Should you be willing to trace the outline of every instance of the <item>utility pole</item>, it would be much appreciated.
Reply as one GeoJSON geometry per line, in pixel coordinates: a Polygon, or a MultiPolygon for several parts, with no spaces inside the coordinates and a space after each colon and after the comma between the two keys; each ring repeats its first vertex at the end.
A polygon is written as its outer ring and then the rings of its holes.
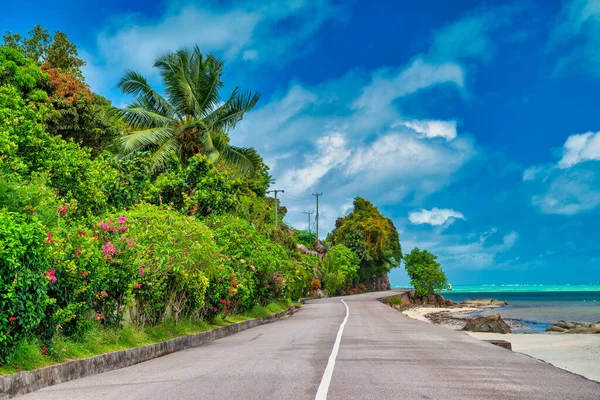
{"type": "Polygon", "coordinates": [[[324,194],[322,193],[314,193],[311,195],[316,196],[316,215],[315,220],[316,224],[316,228],[317,242],[319,241],[319,196],[321,196],[324,194]]]}
{"type": "Polygon", "coordinates": [[[311,229],[310,220],[310,215],[315,213],[312,211],[302,211],[303,214],[307,214],[308,218],[308,231],[310,234],[311,229]]]}
{"type": "Polygon", "coordinates": [[[278,204],[277,195],[279,192],[284,193],[284,190],[271,190],[266,192],[268,193],[266,194],[273,193],[274,193],[275,205],[275,225],[277,228],[278,224],[278,204]]]}

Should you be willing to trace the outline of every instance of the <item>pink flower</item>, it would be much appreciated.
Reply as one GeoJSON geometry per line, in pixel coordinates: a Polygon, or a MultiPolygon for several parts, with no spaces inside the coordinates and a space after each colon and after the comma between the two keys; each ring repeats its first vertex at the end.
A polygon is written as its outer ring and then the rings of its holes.
{"type": "Polygon", "coordinates": [[[269,283],[267,281],[265,284],[265,287],[269,287],[269,283]]]}
{"type": "Polygon", "coordinates": [[[85,271],[81,271],[80,274],[85,277],[86,275],[87,277],[87,272],[85,271]]]}
{"type": "Polygon", "coordinates": [[[282,274],[278,273],[276,275],[277,278],[281,277],[281,275],[282,274]]]}
{"type": "Polygon", "coordinates": [[[106,255],[113,255],[116,253],[116,249],[109,240],[103,247],[103,250],[106,255]]]}
{"type": "Polygon", "coordinates": [[[96,319],[99,320],[104,320],[105,318],[105,316],[104,315],[100,313],[96,313],[96,319]]]}
{"type": "Polygon", "coordinates": [[[144,267],[140,267],[139,270],[139,275],[142,276],[144,275],[144,267]]]}
{"type": "Polygon", "coordinates": [[[57,207],[57,211],[58,215],[66,215],[67,211],[67,207],[66,205],[62,205],[57,207]]]}
{"type": "Polygon", "coordinates": [[[52,284],[56,283],[57,279],[55,276],[55,269],[51,269],[45,274],[46,278],[48,278],[52,284]]]}
{"type": "Polygon", "coordinates": [[[120,216],[118,219],[118,223],[120,224],[124,224],[126,221],[127,220],[125,216],[120,216]]]}
{"type": "Polygon", "coordinates": [[[99,226],[103,228],[106,232],[107,231],[110,229],[108,225],[105,223],[103,222],[105,221],[100,221],[99,224],[99,226]]]}
{"type": "Polygon", "coordinates": [[[75,256],[78,257],[80,257],[78,256],[82,253],[82,249],[81,248],[77,248],[74,253],[75,253],[75,256]]]}
{"type": "Polygon", "coordinates": [[[46,235],[47,236],[46,240],[48,243],[52,243],[56,242],[52,239],[53,233],[51,232],[47,232],[46,235]]]}
{"type": "Polygon", "coordinates": [[[142,285],[143,284],[140,283],[136,284],[136,288],[139,289],[143,288],[142,287],[142,285]]]}
{"type": "Polygon", "coordinates": [[[129,227],[124,225],[120,227],[119,226],[118,231],[123,232],[128,232],[129,228],[129,227]]]}

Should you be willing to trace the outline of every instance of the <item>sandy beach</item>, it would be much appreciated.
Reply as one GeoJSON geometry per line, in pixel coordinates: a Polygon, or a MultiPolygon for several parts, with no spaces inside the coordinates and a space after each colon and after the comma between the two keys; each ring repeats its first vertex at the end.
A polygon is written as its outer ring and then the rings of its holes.
{"type": "MultiPolygon", "coordinates": [[[[481,340],[492,340],[499,339],[509,341],[512,345],[513,351],[522,353],[544,361],[562,369],[578,374],[590,379],[600,382],[600,334],[533,334],[517,333],[507,334],[464,332],[481,340]]],[[[481,309],[472,307],[458,308],[444,308],[423,307],[404,310],[404,314],[412,318],[431,323],[436,315],[451,316],[453,318],[445,318],[442,324],[450,329],[461,329],[460,319],[468,317],[469,313],[481,309]]]]}

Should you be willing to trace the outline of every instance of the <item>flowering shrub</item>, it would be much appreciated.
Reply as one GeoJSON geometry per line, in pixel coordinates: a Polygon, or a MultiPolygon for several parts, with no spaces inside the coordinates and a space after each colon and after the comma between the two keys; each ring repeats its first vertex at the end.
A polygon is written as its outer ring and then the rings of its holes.
{"type": "MultiPolygon", "coordinates": [[[[129,228],[125,223],[125,219],[121,219],[116,222],[112,219],[98,221],[97,225],[90,229],[75,225],[57,229],[57,233],[47,231],[46,238],[54,268],[46,272],[49,285],[49,295],[55,300],[48,308],[48,318],[44,322],[42,335],[45,340],[50,340],[58,328],[67,335],[80,334],[85,330],[94,314],[100,323],[116,326],[121,323],[125,309],[131,297],[132,283],[136,276],[132,259],[135,242],[128,233],[129,228]]],[[[59,208],[60,215],[64,210],[59,208]]]]}
{"type": "MultiPolygon", "coordinates": [[[[213,228],[215,240],[224,256],[221,262],[227,267],[227,271],[233,271],[244,290],[240,290],[240,305],[244,310],[258,303],[263,304],[287,298],[296,299],[306,294],[314,273],[312,266],[301,258],[296,258],[301,256],[291,252],[282,246],[269,240],[258,232],[248,221],[226,215],[209,218],[208,225],[213,228]]],[[[211,285],[215,283],[212,276],[211,285]]]]}
{"type": "Polygon", "coordinates": [[[212,234],[202,223],[191,217],[182,215],[172,210],[148,205],[139,205],[128,213],[127,222],[136,241],[135,252],[136,277],[133,294],[136,300],[136,306],[132,313],[132,321],[139,325],[160,323],[171,312],[176,321],[180,316],[198,316],[204,305],[205,293],[209,284],[208,275],[214,271],[217,257],[217,249],[213,241],[212,234]]]}
{"type": "Polygon", "coordinates": [[[43,244],[44,234],[42,225],[34,218],[29,218],[12,213],[0,210],[0,358],[0,362],[5,361],[15,346],[22,342],[28,335],[32,334],[44,317],[44,311],[49,300],[46,291],[49,284],[54,276],[49,267],[46,250],[43,244]]]}

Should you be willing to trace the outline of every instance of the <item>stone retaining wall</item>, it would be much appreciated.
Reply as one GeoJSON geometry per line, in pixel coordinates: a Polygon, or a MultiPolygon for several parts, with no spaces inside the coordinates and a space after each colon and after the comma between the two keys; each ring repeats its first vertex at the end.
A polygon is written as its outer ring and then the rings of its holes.
{"type": "Polygon", "coordinates": [[[175,352],[197,346],[207,342],[215,340],[292,315],[296,309],[293,305],[288,310],[261,318],[245,321],[218,328],[208,331],[179,337],[154,344],[103,354],[89,358],[71,361],[30,371],[26,371],[0,377],[0,400],[8,399],[50,386],[76,379],[127,367],[175,352]]]}

